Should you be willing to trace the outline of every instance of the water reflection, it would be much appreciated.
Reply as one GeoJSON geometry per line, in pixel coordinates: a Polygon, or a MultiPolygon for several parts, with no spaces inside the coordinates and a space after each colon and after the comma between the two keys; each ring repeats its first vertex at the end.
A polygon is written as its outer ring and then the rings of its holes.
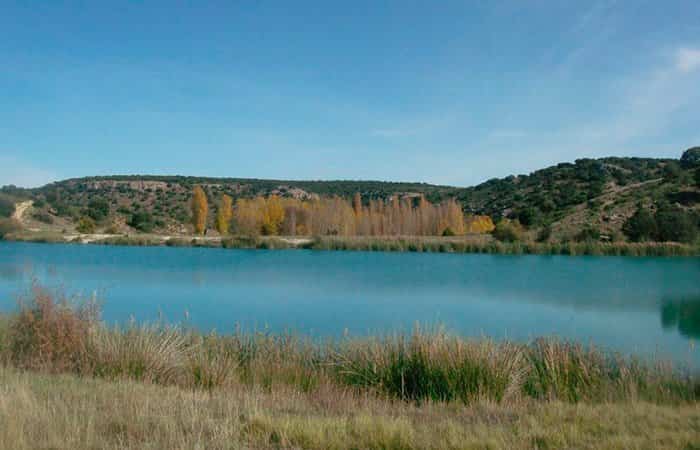
{"type": "Polygon", "coordinates": [[[663,328],[667,330],[672,329],[677,329],[680,334],[685,337],[696,339],[700,338],[700,296],[672,300],[668,299],[662,302],[660,310],[661,322],[663,328]]]}

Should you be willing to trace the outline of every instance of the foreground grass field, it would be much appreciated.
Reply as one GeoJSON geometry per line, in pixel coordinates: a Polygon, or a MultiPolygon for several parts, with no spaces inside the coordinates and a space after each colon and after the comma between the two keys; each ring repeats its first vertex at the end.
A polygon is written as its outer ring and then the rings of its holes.
{"type": "Polygon", "coordinates": [[[426,402],[419,405],[354,393],[346,389],[328,386],[306,393],[284,388],[265,389],[240,385],[210,392],[127,380],[109,381],[65,375],[48,375],[0,367],[0,447],[8,449],[112,449],[237,449],[241,448],[376,449],[515,449],[545,448],[696,449],[700,432],[700,409],[697,404],[661,405],[637,401],[614,403],[582,403],[525,401],[503,404],[483,401],[468,405],[426,402]]]}
{"type": "Polygon", "coordinates": [[[0,448],[396,448],[698,448],[700,432],[700,381],[695,371],[664,364],[643,361],[553,339],[539,339],[526,344],[465,339],[436,330],[427,333],[418,329],[411,335],[318,342],[297,336],[239,332],[229,335],[208,335],[163,325],[108,328],[98,321],[98,311],[92,303],[73,303],[37,286],[15,314],[0,317],[0,448]]]}

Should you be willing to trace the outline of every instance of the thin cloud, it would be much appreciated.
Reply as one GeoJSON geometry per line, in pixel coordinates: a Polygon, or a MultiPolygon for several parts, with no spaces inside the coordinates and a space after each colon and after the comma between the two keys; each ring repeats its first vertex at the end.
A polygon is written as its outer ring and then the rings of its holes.
{"type": "Polygon", "coordinates": [[[370,135],[372,136],[388,138],[397,137],[403,137],[412,134],[412,130],[393,128],[395,129],[388,128],[386,129],[379,129],[371,130],[370,135]]]}
{"type": "Polygon", "coordinates": [[[681,72],[688,73],[700,68],[700,48],[679,48],[676,53],[676,69],[681,72]]]}

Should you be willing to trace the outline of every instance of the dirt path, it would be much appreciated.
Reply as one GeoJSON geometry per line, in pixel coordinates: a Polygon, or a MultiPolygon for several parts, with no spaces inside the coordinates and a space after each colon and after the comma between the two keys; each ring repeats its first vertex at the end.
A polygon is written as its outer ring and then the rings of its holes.
{"type": "Polygon", "coordinates": [[[24,224],[23,219],[22,221],[23,216],[27,209],[29,209],[33,204],[33,200],[29,200],[16,204],[14,214],[13,212],[12,218],[16,220],[22,224],[24,224]]]}

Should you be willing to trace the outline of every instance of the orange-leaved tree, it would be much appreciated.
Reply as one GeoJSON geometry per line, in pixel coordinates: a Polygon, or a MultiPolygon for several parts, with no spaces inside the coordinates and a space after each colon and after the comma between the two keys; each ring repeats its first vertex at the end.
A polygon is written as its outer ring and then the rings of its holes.
{"type": "Polygon", "coordinates": [[[222,235],[228,234],[232,217],[232,200],[230,196],[223,194],[217,213],[216,222],[216,227],[218,232],[222,235]]]}
{"type": "Polygon", "coordinates": [[[199,186],[195,186],[191,203],[192,213],[192,221],[196,234],[202,234],[205,232],[208,212],[208,204],[206,195],[203,189],[199,186]]]}

